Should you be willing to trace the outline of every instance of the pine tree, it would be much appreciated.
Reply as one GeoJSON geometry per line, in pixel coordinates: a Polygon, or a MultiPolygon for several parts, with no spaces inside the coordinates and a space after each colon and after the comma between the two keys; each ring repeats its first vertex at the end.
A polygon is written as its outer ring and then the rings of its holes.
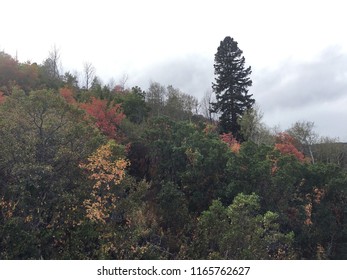
{"type": "Polygon", "coordinates": [[[250,93],[248,95],[248,87],[252,86],[252,81],[249,77],[251,73],[251,67],[245,68],[245,59],[242,55],[243,52],[238,48],[238,43],[231,37],[227,36],[220,44],[215,55],[215,63],[214,65],[216,77],[212,87],[216,95],[216,102],[212,104],[212,112],[221,114],[219,119],[221,131],[223,133],[229,133],[231,132],[236,139],[241,140],[240,127],[238,120],[241,118],[244,111],[251,108],[255,101],[250,93]]]}

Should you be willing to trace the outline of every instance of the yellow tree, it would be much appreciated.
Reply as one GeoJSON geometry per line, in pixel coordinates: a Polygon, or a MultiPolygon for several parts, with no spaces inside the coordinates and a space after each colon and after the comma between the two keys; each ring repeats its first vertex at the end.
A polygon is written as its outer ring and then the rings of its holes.
{"type": "Polygon", "coordinates": [[[85,163],[80,164],[80,167],[90,172],[89,179],[95,182],[94,183],[89,199],[84,200],[83,204],[86,210],[87,218],[93,221],[105,223],[115,209],[115,204],[117,197],[113,188],[121,182],[125,175],[125,170],[129,163],[130,162],[123,157],[117,157],[114,155],[114,151],[117,146],[114,141],[109,141],[108,143],[100,147],[87,159],[88,163],[84,164],[85,163]]]}

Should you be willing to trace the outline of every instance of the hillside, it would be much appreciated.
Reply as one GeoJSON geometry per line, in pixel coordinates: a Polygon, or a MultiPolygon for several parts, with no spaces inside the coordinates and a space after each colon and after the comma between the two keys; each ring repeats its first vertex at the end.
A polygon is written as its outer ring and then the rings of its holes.
{"type": "Polygon", "coordinates": [[[202,113],[202,103],[192,96],[173,86],[164,86],[154,81],[146,91],[138,87],[127,88],[123,85],[106,86],[96,77],[82,86],[76,77],[70,73],[59,74],[51,57],[40,64],[28,62],[22,63],[0,51],[0,259],[345,259],[347,255],[346,238],[347,144],[327,139],[311,142],[305,141],[292,131],[274,133],[261,122],[255,109],[242,115],[238,137],[229,132],[222,131],[217,117],[202,113]]]}

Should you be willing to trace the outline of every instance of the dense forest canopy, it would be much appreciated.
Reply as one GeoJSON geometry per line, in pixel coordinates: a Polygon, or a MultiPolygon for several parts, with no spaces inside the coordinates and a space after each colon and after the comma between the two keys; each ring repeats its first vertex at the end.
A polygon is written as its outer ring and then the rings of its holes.
{"type": "Polygon", "coordinates": [[[247,93],[246,87],[251,86],[250,68],[244,68],[244,58],[237,60],[241,68],[223,75],[231,81],[236,72],[245,84],[237,90],[225,90],[246,103],[235,115],[232,107],[218,107],[218,102],[224,99],[225,88],[218,90],[215,83],[217,98],[214,104],[212,93],[206,93],[201,101],[175,87],[154,82],[145,90],[137,86],[128,89],[124,83],[104,85],[96,75],[96,71],[90,62],[84,65],[83,82],[70,72],[61,73],[59,51],[53,49],[42,63],[20,62],[4,52],[0,52],[0,259],[347,259],[346,212],[347,171],[346,166],[346,145],[335,140],[315,134],[313,122],[299,121],[286,131],[275,131],[262,122],[262,113],[247,93]],[[224,125],[225,116],[236,116],[230,127],[224,125]]]}

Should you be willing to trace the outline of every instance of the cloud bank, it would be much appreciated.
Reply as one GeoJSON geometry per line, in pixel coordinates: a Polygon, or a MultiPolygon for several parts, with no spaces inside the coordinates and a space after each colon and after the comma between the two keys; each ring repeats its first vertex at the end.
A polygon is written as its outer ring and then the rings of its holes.
{"type": "Polygon", "coordinates": [[[313,60],[304,62],[291,61],[289,60],[281,64],[274,70],[267,70],[255,71],[255,75],[253,79],[254,85],[252,92],[263,111],[266,122],[271,125],[280,124],[282,129],[286,129],[294,122],[300,120],[315,121],[317,132],[321,135],[325,135],[333,137],[339,137],[340,140],[347,141],[347,130],[345,124],[347,120],[347,54],[343,53],[337,47],[332,47],[325,50],[320,56],[313,60]]]}

